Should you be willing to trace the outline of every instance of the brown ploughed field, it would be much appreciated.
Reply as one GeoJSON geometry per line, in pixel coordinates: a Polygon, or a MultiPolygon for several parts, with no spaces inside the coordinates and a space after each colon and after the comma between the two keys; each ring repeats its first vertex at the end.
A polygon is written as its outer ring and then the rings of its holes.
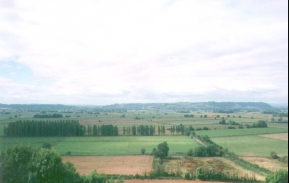
{"type": "Polygon", "coordinates": [[[143,174],[146,172],[150,172],[152,169],[153,156],[148,156],[142,155],[144,156],[62,156],[63,163],[68,161],[74,164],[77,172],[81,174],[85,174],[86,175],[90,173],[94,170],[96,170],[98,174],[99,173],[110,174],[119,174],[128,175],[143,174]]]}
{"type": "Polygon", "coordinates": [[[275,139],[280,140],[288,141],[288,133],[278,133],[274,134],[270,134],[260,135],[261,136],[275,139]]]}
{"type": "Polygon", "coordinates": [[[261,167],[263,167],[274,172],[275,171],[279,170],[280,169],[284,169],[288,170],[288,164],[287,164],[283,162],[278,161],[277,159],[273,159],[261,157],[253,157],[249,156],[249,157],[244,156],[241,158],[252,163],[259,165],[261,167]]]}

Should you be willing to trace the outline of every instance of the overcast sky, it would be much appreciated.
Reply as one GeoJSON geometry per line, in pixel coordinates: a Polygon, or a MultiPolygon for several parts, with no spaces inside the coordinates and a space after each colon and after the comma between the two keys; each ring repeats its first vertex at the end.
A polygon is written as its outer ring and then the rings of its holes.
{"type": "Polygon", "coordinates": [[[153,102],[247,101],[255,102],[280,103],[288,104],[288,0],[250,0],[236,1],[226,0],[150,0],[141,1],[131,0],[28,0],[0,0],[0,103],[28,103],[91,104],[100,105],[118,103],[153,102]]]}

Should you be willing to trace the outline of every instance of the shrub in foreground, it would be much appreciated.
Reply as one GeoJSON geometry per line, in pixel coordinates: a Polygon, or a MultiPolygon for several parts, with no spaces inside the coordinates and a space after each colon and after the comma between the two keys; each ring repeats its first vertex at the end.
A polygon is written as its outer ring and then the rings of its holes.
{"type": "Polygon", "coordinates": [[[265,183],[288,183],[288,171],[284,170],[280,169],[282,170],[278,170],[277,172],[267,175],[266,178],[265,183]]]}

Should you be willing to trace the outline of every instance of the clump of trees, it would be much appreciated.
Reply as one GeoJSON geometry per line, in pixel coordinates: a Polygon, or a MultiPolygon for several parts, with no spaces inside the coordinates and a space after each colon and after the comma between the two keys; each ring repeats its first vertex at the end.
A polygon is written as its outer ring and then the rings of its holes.
{"type": "Polygon", "coordinates": [[[118,132],[119,132],[118,128],[115,124],[115,126],[111,125],[94,125],[92,126],[88,126],[87,129],[87,135],[100,136],[118,136],[118,132]]]}
{"type": "Polygon", "coordinates": [[[152,153],[154,156],[154,157],[162,159],[168,157],[169,149],[167,142],[163,142],[163,143],[158,144],[157,148],[154,148],[152,152],[152,153]]]}
{"type": "Polygon", "coordinates": [[[280,170],[279,170],[274,173],[272,173],[266,176],[265,183],[288,183],[288,171],[282,169],[280,170]]]}
{"type": "Polygon", "coordinates": [[[146,151],[145,148],[141,148],[141,154],[144,155],[146,151]]]}
{"type": "Polygon", "coordinates": [[[251,125],[246,124],[248,125],[245,126],[248,128],[267,128],[267,122],[263,120],[259,120],[258,122],[251,125]]]}
{"type": "Polygon", "coordinates": [[[270,154],[270,158],[274,159],[278,159],[279,158],[276,152],[271,152],[270,154]]]}
{"type": "Polygon", "coordinates": [[[5,183],[16,182],[45,182],[49,183],[56,182],[62,183],[63,182],[76,182],[76,180],[80,181],[80,176],[76,173],[75,169],[71,163],[63,164],[60,156],[53,151],[45,149],[35,149],[31,147],[19,145],[19,146],[12,147],[1,153],[1,182],[5,183]]]}
{"type": "Polygon", "coordinates": [[[183,116],[188,118],[189,117],[193,118],[195,116],[192,114],[186,114],[183,116]]]}
{"type": "Polygon", "coordinates": [[[271,152],[270,154],[270,158],[275,159],[277,159],[281,162],[288,163],[288,156],[285,156],[279,157],[276,152],[271,152]]]}
{"type": "Polygon", "coordinates": [[[172,126],[169,128],[168,129],[173,136],[175,134],[180,135],[178,134],[184,135],[185,133],[185,126],[181,124],[180,125],[174,126],[172,126]]]}
{"type": "Polygon", "coordinates": [[[89,176],[80,175],[77,173],[75,168],[72,163],[68,162],[63,164],[61,156],[56,153],[55,151],[47,149],[37,149],[30,146],[17,145],[9,147],[6,151],[2,151],[0,157],[0,182],[3,183],[25,182],[26,183],[45,183],[69,183],[104,183],[109,180],[107,175],[101,174],[97,174],[95,170],[89,176]]]}
{"type": "Polygon", "coordinates": [[[283,157],[279,157],[278,160],[281,162],[287,163],[288,165],[288,156],[281,156],[283,157]]]}
{"type": "Polygon", "coordinates": [[[221,171],[208,170],[201,167],[198,167],[195,173],[191,175],[191,178],[195,178],[203,181],[208,180],[220,181],[245,182],[258,182],[254,176],[252,177],[241,177],[236,174],[231,174],[220,172],[221,171]]]}
{"type": "Polygon", "coordinates": [[[194,149],[190,149],[187,153],[187,156],[202,157],[206,157],[221,156],[225,153],[219,149],[219,147],[213,144],[209,144],[208,146],[200,146],[194,149]]]}
{"type": "Polygon", "coordinates": [[[229,122],[226,122],[226,121],[223,117],[221,121],[219,121],[219,124],[226,125],[240,125],[240,124],[232,120],[229,120],[229,122]]]}
{"type": "Polygon", "coordinates": [[[194,149],[190,149],[187,153],[187,156],[202,157],[209,157],[218,156],[222,156],[225,154],[225,150],[220,146],[219,146],[212,141],[207,135],[203,136],[198,136],[200,135],[195,136],[196,135],[195,133],[191,135],[193,135],[200,140],[204,143],[204,146],[199,146],[194,149]]]}

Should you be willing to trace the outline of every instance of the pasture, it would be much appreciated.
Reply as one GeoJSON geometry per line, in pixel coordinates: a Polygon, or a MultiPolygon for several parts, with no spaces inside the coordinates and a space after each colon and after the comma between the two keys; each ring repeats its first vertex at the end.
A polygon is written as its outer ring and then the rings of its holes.
{"type": "Polygon", "coordinates": [[[61,154],[65,154],[66,152],[71,151],[72,155],[141,155],[141,149],[145,147],[146,153],[144,154],[150,154],[154,148],[156,148],[159,143],[166,141],[168,144],[170,149],[169,153],[172,155],[179,154],[184,154],[191,148],[199,146],[195,141],[186,136],[119,136],[115,137],[68,137],[59,143],[54,146],[54,149],[61,154]]]}
{"type": "MultiPolygon", "coordinates": [[[[264,177],[249,171],[245,170],[233,162],[224,158],[219,157],[195,158],[186,158],[185,156],[188,150],[199,147],[198,143],[187,136],[183,135],[172,135],[168,128],[182,124],[186,127],[200,128],[207,127],[211,130],[201,130],[195,131],[197,135],[206,135],[210,137],[212,141],[247,160],[273,171],[284,167],[289,164],[279,162],[267,158],[273,150],[280,156],[288,154],[288,123],[275,123],[271,122],[272,115],[258,112],[240,112],[227,114],[223,113],[214,113],[211,111],[204,111],[198,110],[187,113],[166,110],[162,111],[158,110],[132,110],[124,113],[116,112],[102,112],[97,114],[85,112],[62,113],[63,116],[68,115],[71,117],[55,118],[51,119],[47,118],[36,119],[41,121],[66,120],[79,120],[80,124],[87,126],[98,125],[117,125],[119,132],[119,136],[95,136],[71,137],[3,137],[3,128],[9,123],[18,120],[34,120],[33,116],[36,112],[21,112],[20,116],[14,117],[19,113],[4,114],[0,114],[0,150],[5,150],[9,145],[18,144],[30,145],[34,147],[42,147],[44,143],[50,143],[53,149],[62,156],[64,162],[69,161],[73,163],[80,174],[87,174],[96,169],[98,173],[117,174],[142,174],[151,170],[153,162],[153,156],[149,156],[154,148],[159,144],[166,141],[169,147],[169,156],[174,157],[164,163],[167,170],[180,170],[184,173],[188,171],[194,171],[199,166],[225,172],[236,173],[239,175],[255,175],[257,179],[264,180],[264,177]],[[123,135],[123,127],[133,126],[131,125],[142,125],[165,126],[166,130],[166,135],[144,136],[135,136],[123,135]],[[237,125],[235,129],[228,129],[229,125],[222,125],[218,123],[223,118],[228,122],[231,120],[244,125],[248,124],[251,125],[261,120],[266,120],[269,128],[250,128],[238,129],[237,125]],[[185,114],[193,114],[195,117],[184,117],[185,114]],[[145,148],[145,154],[141,155],[141,148],[145,148]]],[[[171,182],[188,182],[183,180],[174,180],[171,182]]],[[[133,180],[125,180],[125,182],[134,182],[133,180]]],[[[136,182],[142,182],[139,180],[135,180],[136,182]]],[[[289,118],[283,118],[285,121],[289,118]]]]}
{"type": "Polygon", "coordinates": [[[0,149],[1,151],[6,149],[8,147],[12,145],[22,144],[24,145],[28,145],[34,147],[39,148],[43,146],[43,143],[48,143],[52,145],[52,146],[58,143],[65,138],[61,137],[0,137],[0,149]]]}
{"type": "Polygon", "coordinates": [[[195,131],[197,135],[206,135],[210,137],[211,138],[217,137],[221,137],[240,136],[256,135],[267,134],[271,134],[288,132],[288,129],[282,128],[246,128],[242,129],[232,129],[214,130],[209,130],[195,131]]]}
{"type": "Polygon", "coordinates": [[[212,141],[221,146],[238,155],[245,156],[247,156],[269,157],[269,156],[272,151],[276,152],[279,156],[283,156],[288,155],[288,144],[286,141],[273,139],[268,138],[259,136],[234,136],[232,137],[221,137],[211,138],[212,141]]]}
{"type": "Polygon", "coordinates": [[[30,137],[12,138],[0,137],[0,145],[1,150],[5,150],[9,145],[17,144],[21,144],[30,145],[34,147],[42,147],[43,143],[48,143],[52,144],[54,150],[55,150],[62,155],[66,154],[69,150],[73,155],[135,155],[141,155],[141,148],[145,148],[146,152],[145,154],[150,154],[154,148],[156,148],[159,143],[166,141],[170,148],[170,154],[174,155],[179,154],[179,155],[184,154],[191,148],[199,146],[195,141],[186,136],[115,136],[111,137],[37,137],[30,137]]]}
{"type": "MultiPolygon", "coordinates": [[[[153,125],[157,126],[162,125],[168,127],[181,124],[187,126],[191,125],[196,128],[208,127],[211,129],[224,129],[229,126],[223,125],[219,125],[219,122],[223,116],[227,121],[232,120],[243,125],[255,123],[259,120],[267,120],[269,127],[278,127],[283,128],[286,124],[281,125],[276,123],[269,123],[273,115],[268,114],[264,114],[255,112],[247,112],[249,113],[242,112],[226,114],[222,113],[214,113],[210,111],[193,111],[189,113],[180,113],[175,111],[171,111],[163,110],[165,111],[155,110],[131,110],[123,113],[117,112],[102,112],[95,114],[96,113],[81,112],[65,113],[60,111],[58,112],[50,112],[46,114],[58,113],[63,115],[63,118],[37,118],[37,120],[49,121],[50,120],[65,120],[69,119],[74,120],[79,120],[80,124],[87,125],[98,125],[107,124],[118,125],[119,129],[124,126],[138,125],[142,124],[153,125]],[[193,114],[195,117],[184,117],[185,114],[193,114]],[[68,115],[70,117],[64,117],[68,115]],[[206,114],[206,118],[204,117],[206,114]]],[[[0,123],[6,123],[12,122],[18,120],[34,120],[33,116],[39,113],[35,112],[12,112],[9,114],[0,114],[0,123]]],[[[289,118],[283,118],[286,120],[289,118]]]]}

